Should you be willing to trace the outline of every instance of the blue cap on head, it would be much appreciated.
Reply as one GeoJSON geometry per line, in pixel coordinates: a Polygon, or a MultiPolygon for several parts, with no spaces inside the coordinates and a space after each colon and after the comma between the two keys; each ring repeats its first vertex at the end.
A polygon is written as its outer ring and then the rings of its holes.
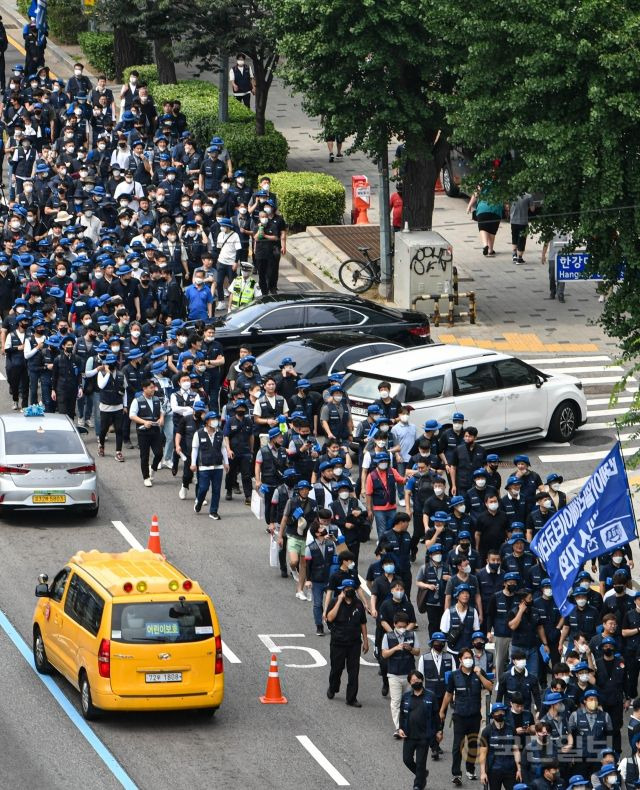
{"type": "Polygon", "coordinates": [[[599,694],[597,690],[595,689],[587,689],[582,696],[582,699],[585,700],[589,698],[590,697],[594,697],[598,698],[599,694]]]}
{"type": "Polygon", "coordinates": [[[143,352],[139,349],[132,349],[132,350],[128,352],[127,357],[128,360],[134,360],[139,359],[143,357],[143,352]]]}
{"type": "Polygon", "coordinates": [[[204,418],[205,422],[211,419],[218,419],[219,417],[219,413],[213,410],[211,410],[206,413],[204,418]]]}
{"type": "Polygon", "coordinates": [[[116,355],[111,353],[106,355],[105,360],[105,364],[110,365],[116,365],[118,360],[116,355]]]}
{"type": "Polygon", "coordinates": [[[597,773],[598,778],[603,778],[612,773],[617,773],[617,765],[610,763],[604,765],[597,773]]]}
{"type": "Polygon", "coordinates": [[[454,412],[452,416],[452,421],[458,422],[463,421],[465,421],[464,414],[460,412],[454,412]]]}
{"type": "Polygon", "coordinates": [[[466,530],[463,530],[458,533],[458,538],[459,540],[466,539],[471,539],[471,535],[470,531],[466,530]]]}
{"type": "Polygon", "coordinates": [[[580,595],[585,597],[588,596],[589,590],[585,587],[580,585],[572,590],[569,597],[575,597],[580,595]]]}
{"type": "Polygon", "coordinates": [[[329,387],[328,391],[331,395],[337,392],[341,392],[343,391],[342,387],[338,384],[336,384],[329,387]]]}
{"type": "Polygon", "coordinates": [[[494,453],[493,453],[486,455],[486,461],[489,462],[495,462],[493,463],[499,462],[499,455],[494,453]]]}
{"type": "Polygon", "coordinates": [[[341,590],[346,589],[350,589],[355,588],[356,584],[355,585],[355,580],[350,578],[345,578],[342,583],[342,584],[337,588],[341,590]]]}
{"type": "Polygon", "coordinates": [[[384,424],[389,424],[391,423],[391,419],[385,415],[383,415],[375,419],[374,424],[377,426],[384,424]]]}
{"type": "MultiPolygon", "coordinates": [[[[490,715],[492,715],[497,712],[505,712],[508,710],[508,706],[505,703],[499,702],[491,704],[490,715]]],[[[481,631],[480,635],[484,636],[481,631]]]]}
{"type": "Polygon", "coordinates": [[[481,631],[474,631],[472,634],[472,640],[479,639],[481,639],[486,642],[486,638],[485,634],[481,631]]]}
{"type": "Polygon", "coordinates": [[[550,484],[554,482],[561,483],[563,482],[563,476],[560,475],[554,472],[555,473],[550,473],[546,478],[546,484],[550,484]]]}
{"type": "Polygon", "coordinates": [[[446,640],[446,636],[443,632],[437,631],[433,632],[433,633],[428,641],[431,643],[435,641],[441,641],[445,642],[446,640]]]}
{"type": "Polygon", "coordinates": [[[294,469],[292,468],[288,468],[284,470],[283,474],[283,478],[286,479],[292,478],[298,476],[298,472],[294,469]]]}
{"type": "Polygon", "coordinates": [[[321,472],[331,468],[331,465],[329,461],[324,461],[318,467],[321,472]]]}
{"type": "Polygon", "coordinates": [[[471,592],[471,586],[465,583],[462,583],[457,586],[454,590],[454,597],[458,597],[460,593],[465,592],[471,592]]]}
{"type": "Polygon", "coordinates": [[[382,412],[382,410],[379,405],[374,403],[375,404],[370,404],[367,408],[367,413],[370,414],[378,414],[382,412]]]}
{"type": "Polygon", "coordinates": [[[487,471],[483,468],[479,468],[473,471],[473,478],[480,477],[488,478],[488,474],[487,471]]]}
{"type": "Polygon", "coordinates": [[[424,431],[431,431],[439,429],[441,427],[437,420],[433,419],[428,419],[424,424],[424,431]]]}
{"type": "Polygon", "coordinates": [[[571,671],[575,672],[586,671],[590,671],[590,669],[589,664],[585,661],[580,661],[571,668],[571,671]]]}
{"type": "Polygon", "coordinates": [[[116,272],[115,272],[118,277],[126,275],[132,273],[132,267],[129,266],[125,264],[119,267],[116,272]]]}
{"type": "Polygon", "coordinates": [[[287,356],[281,360],[279,367],[282,367],[289,365],[296,367],[296,362],[294,361],[292,357],[287,356]]]}
{"type": "Polygon", "coordinates": [[[272,439],[280,435],[282,435],[279,427],[275,426],[268,431],[268,439],[272,439]]]}
{"type": "Polygon", "coordinates": [[[522,482],[520,478],[519,479],[516,475],[512,475],[507,478],[506,485],[507,488],[513,485],[516,485],[521,486],[522,482]]]}
{"type": "Polygon", "coordinates": [[[162,361],[155,362],[151,367],[151,371],[156,374],[162,373],[167,367],[166,361],[162,361]]]}
{"type": "Polygon", "coordinates": [[[296,485],[296,490],[301,490],[299,489],[305,488],[310,489],[311,485],[309,481],[305,479],[300,479],[296,485]]]}
{"type": "Polygon", "coordinates": [[[308,389],[311,387],[311,383],[308,379],[302,378],[297,381],[296,386],[299,389],[308,389]]]}
{"type": "Polygon", "coordinates": [[[226,218],[225,218],[218,220],[218,224],[222,227],[234,228],[233,223],[230,219],[226,218]]]}
{"type": "Polygon", "coordinates": [[[450,505],[453,507],[464,503],[465,502],[465,498],[463,496],[457,495],[453,497],[452,497],[450,501],[450,505]]]}
{"type": "Polygon", "coordinates": [[[543,578],[540,583],[540,587],[551,586],[551,582],[549,578],[543,578]]]}
{"type": "Polygon", "coordinates": [[[601,646],[607,645],[611,645],[616,646],[616,640],[611,637],[606,637],[601,641],[601,646]]]}
{"type": "Polygon", "coordinates": [[[432,554],[440,552],[444,551],[443,550],[443,546],[438,543],[434,543],[436,544],[432,544],[427,550],[427,553],[432,554]]]}
{"type": "Polygon", "coordinates": [[[545,696],[543,702],[546,705],[551,705],[558,704],[564,701],[564,697],[561,693],[557,692],[548,692],[545,696]]]}
{"type": "Polygon", "coordinates": [[[450,515],[444,511],[436,511],[432,518],[434,522],[449,523],[451,519],[450,515]]]}
{"type": "Polygon", "coordinates": [[[504,575],[503,580],[506,581],[519,581],[520,579],[520,574],[517,572],[509,572],[504,575]]]}
{"type": "Polygon", "coordinates": [[[348,477],[341,477],[337,482],[333,484],[333,488],[337,490],[343,488],[347,488],[351,491],[354,487],[353,484],[348,477]]]}
{"type": "Polygon", "coordinates": [[[375,453],[372,457],[373,464],[385,463],[383,462],[389,462],[390,458],[389,453],[383,452],[379,453],[375,453]]]}
{"type": "Polygon", "coordinates": [[[512,463],[517,464],[522,462],[528,464],[526,465],[530,465],[530,460],[528,456],[523,454],[519,454],[514,457],[514,462],[512,463]]]}

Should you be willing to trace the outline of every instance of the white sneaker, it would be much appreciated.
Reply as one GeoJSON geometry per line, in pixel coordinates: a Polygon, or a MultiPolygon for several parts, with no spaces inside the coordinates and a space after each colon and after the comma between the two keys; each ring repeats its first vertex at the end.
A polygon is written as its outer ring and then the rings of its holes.
{"type": "Polygon", "coordinates": [[[405,499],[403,498],[398,500],[398,505],[401,507],[405,507],[405,499]]]}
{"type": "Polygon", "coordinates": [[[86,422],[84,419],[80,418],[79,418],[77,423],[78,427],[86,427],[86,422]]]}
{"type": "Polygon", "coordinates": [[[151,478],[146,478],[148,479],[144,479],[144,485],[147,487],[152,487],[153,483],[151,478]]]}
{"type": "Polygon", "coordinates": [[[293,578],[296,583],[299,581],[299,573],[297,570],[293,569],[291,569],[291,573],[293,578]]]}
{"type": "Polygon", "coordinates": [[[154,477],[154,470],[150,468],[149,474],[149,478],[147,478],[151,481],[153,481],[154,477]]]}
{"type": "Polygon", "coordinates": [[[312,601],[312,593],[311,589],[305,589],[304,593],[307,601],[312,601]]]}
{"type": "Polygon", "coordinates": [[[182,500],[186,499],[188,491],[188,490],[185,486],[181,486],[178,496],[182,500]]]}
{"type": "Polygon", "coordinates": [[[85,421],[85,427],[90,428],[94,427],[93,426],[93,423],[91,419],[90,418],[85,421]]]}
{"type": "Polygon", "coordinates": [[[302,601],[306,601],[307,599],[305,593],[301,591],[297,591],[295,595],[296,598],[302,601]]]}

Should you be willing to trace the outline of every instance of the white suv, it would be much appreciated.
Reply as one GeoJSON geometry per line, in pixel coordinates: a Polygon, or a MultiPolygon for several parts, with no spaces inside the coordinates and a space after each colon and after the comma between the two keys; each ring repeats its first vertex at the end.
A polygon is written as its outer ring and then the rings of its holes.
{"type": "Polygon", "coordinates": [[[482,445],[498,446],[547,437],[553,441],[566,442],[573,437],[577,428],[587,421],[587,403],[580,380],[570,375],[542,372],[523,361],[504,353],[472,347],[443,344],[432,345],[386,354],[349,366],[343,384],[348,394],[354,421],[358,422],[366,417],[367,406],[379,398],[378,385],[383,380],[391,383],[391,395],[412,408],[410,421],[422,428],[426,419],[436,419],[441,424],[450,425],[453,412],[463,412],[467,424],[477,427],[482,445]]]}

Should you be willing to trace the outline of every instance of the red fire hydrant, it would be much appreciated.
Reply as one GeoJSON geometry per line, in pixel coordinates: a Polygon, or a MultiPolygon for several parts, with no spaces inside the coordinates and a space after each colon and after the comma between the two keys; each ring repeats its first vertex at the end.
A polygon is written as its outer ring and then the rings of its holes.
{"type": "Polygon", "coordinates": [[[370,207],[371,201],[371,189],[367,178],[362,174],[357,176],[352,176],[352,207],[351,218],[352,224],[369,224],[367,212],[370,207]]]}

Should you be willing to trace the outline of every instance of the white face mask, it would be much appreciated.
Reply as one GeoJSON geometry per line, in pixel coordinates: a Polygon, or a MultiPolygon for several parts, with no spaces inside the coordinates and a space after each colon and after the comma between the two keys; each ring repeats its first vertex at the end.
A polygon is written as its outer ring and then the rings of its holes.
{"type": "Polygon", "coordinates": [[[388,468],[389,464],[385,462],[378,464],[378,469],[382,470],[386,470],[388,468]]]}
{"type": "Polygon", "coordinates": [[[461,431],[463,427],[463,423],[459,422],[453,422],[452,426],[454,431],[459,432],[461,431]]]}
{"type": "Polygon", "coordinates": [[[401,414],[403,415],[400,415],[400,422],[404,423],[402,424],[407,424],[409,421],[409,415],[405,414],[401,414]]]}
{"type": "Polygon", "coordinates": [[[355,562],[353,561],[349,561],[347,567],[349,570],[353,570],[355,567],[355,562]]]}
{"type": "Polygon", "coordinates": [[[180,385],[181,389],[185,391],[187,391],[191,389],[191,382],[182,382],[180,385]]]}
{"type": "Polygon", "coordinates": [[[118,353],[120,350],[120,344],[113,344],[111,347],[111,351],[115,353],[118,353]]]}
{"type": "Polygon", "coordinates": [[[544,588],[543,591],[543,596],[548,599],[550,599],[552,596],[552,590],[548,588],[544,588]]]}
{"type": "Polygon", "coordinates": [[[612,562],[617,565],[621,564],[623,560],[623,558],[618,556],[614,556],[613,558],[612,556],[612,562]]]}
{"type": "Polygon", "coordinates": [[[135,339],[139,338],[141,333],[139,330],[132,330],[131,333],[131,337],[135,339]]]}
{"type": "Polygon", "coordinates": [[[202,285],[204,282],[205,281],[201,278],[195,278],[194,281],[193,281],[196,286],[202,285]]]}
{"type": "Polygon", "coordinates": [[[268,221],[268,217],[264,216],[266,217],[260,217],[259,220],[261,224],[266,225],[266,224],[268,221]]]}
{"type": "Polygon", "coordinates": [[[580,608],[582,608],[586,606],[587,600],[585,599],[576,599],[576,605],[580,608]]]}
{"type": "Polygon", "coordinates": [[[476,488],[483,489],[486,487],[486,480],[481,477],[476,479],[474,485],[475,483],[476,488]]]}
{"type": "Polygon", "coordinates": [[[514,661],[514,666],[518,669],[524,669],[526,666],[526,660],[522,659],[521,659],[514,661]]]}
{"type": "Polygon", "coordinates": [[[492,512],[496,512],[497,511],[499,507],[499,503],[488,503],[487,506],[488,510],[492,512]]]}
{"type": "Polygon", "coordinates": [[[587,683],[589,680],[589,674],[587,673],[580,673],[578,676],[578,680],[583,683],[587,683]]]}
{"type": "Polygon", "coordinates": [[[219,420],[211,420],[209,424],[213,429],[217,428],[219,425],[219,420]]]}
{"type": "Polygon", "coordinates": [[[432,558],[434,562],[439,563],[442,561],[442,556],[444,556],[440,553],[436,553],[432,555],[432,558]]]}
{"type": "Polygon", "coordinates": [[[617,783],[618,779],[616,773],[611,773],[613,774],[608,775],[605,777],[605,781],[608,786],[613,786],[617,783]]]}
{"type": "Polygon", "coordinates": [[[466,511],[466,505],[464,504],[459,505],[455,506],[455,509],[458,510],[459,513],[464,514],[466,511]]]}
{"type": "Polygon", "coordinates": [[[441,496],[444,492],[444,488],[441,486],[438,486],[434,487],[434,494],[437,496],[441,496]]]}
{"type": "Polygon", "coordinates": [[[560,484],[558,483],[551,483],[550,486],[549,486],[552,491],[557,492],[560,488],[560,484]]]}
{"type": "Polygon", "coordinates": [[[340,499],[344,500],[348,499],[350,495],[348,490],[342,490],[344,491],[340,491],[338,495],[340,499]]]}
{"type": "Polygon", "coordinates": [[[578,647],[578,652],[583,654],[584,653],[587,651],[587,645],[585,644],[579,644],[578,647]]]}
{"type": "Polygon", "coordinates": [[[473,667],[474,663],[474,659],[472,658],[463,658],[461,662],[463,667],[468,669],[473,667]]]}
{"type": "Polygon", "coordinates": [[[466,564],[468,565],[460,566],[460,571],[465,574],[469,574],[471,572],[471,568],[470,565],[466,564]]]}
{"type": "Polygon", "coordinates": [[[551,499],[546,499],[542,501],[542,505],[547,509],[549,509],[553,508],[553,503],[551,499]]]}
{"type": "Polygon", "coordinates": [[[387,444],[385,440],[377,440],[379,441],[375,441],[375,446],[379,448],[383,448],[386,447],[386,443],[387,444]]]}
{"type": "Polygon", "coordinates": [[[384,399],[388,398],[390,394],[390,391],[385,389],[386,390],[380,390],[379,393],[381,398],[384,399]]]}

